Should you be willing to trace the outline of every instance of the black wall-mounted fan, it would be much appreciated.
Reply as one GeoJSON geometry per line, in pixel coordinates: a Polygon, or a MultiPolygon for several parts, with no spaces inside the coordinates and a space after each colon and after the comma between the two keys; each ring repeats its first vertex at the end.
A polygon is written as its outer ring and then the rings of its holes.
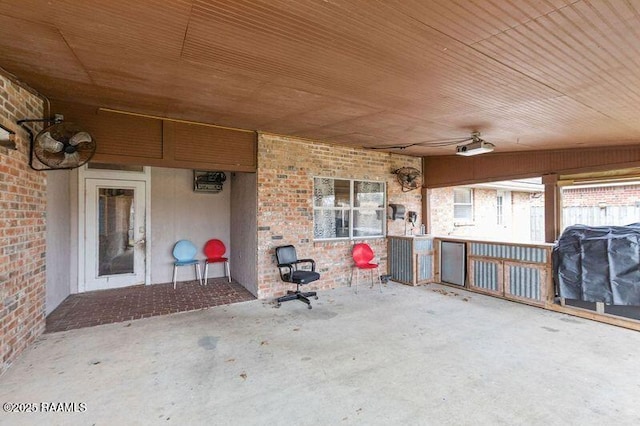
{"type": "Polygon", "coordinates": [[[406,192],[417,189],[421,187],[421,178],[422,174],[419,170],[413,167],[403,167],[392,171],[396,176],[397,180],[401,186],[403,192],[406,192]]]}
{"type": "Polygon", "coordinates": [[[96,152],[96,142],[90,134],[72,123],[64,122],[62,116],[56,115],[55,119],[31,119],[19,120],[18,122],[29,134],[31,143],[30,166],[36,170],[57,170],[78,168],[88,162],[96,152]],[[34,137],[32,130],[23,124],[30,122],[44,122],[53,123],[40,132],[34,137]],[[36,168],[33,163],[34,157],[46,167],[44,168],[36,168]]]}

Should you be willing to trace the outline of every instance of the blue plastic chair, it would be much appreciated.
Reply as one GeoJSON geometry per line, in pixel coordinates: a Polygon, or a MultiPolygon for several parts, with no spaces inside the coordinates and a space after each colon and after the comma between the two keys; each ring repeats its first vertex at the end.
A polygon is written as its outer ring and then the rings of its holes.
{"type": "Polygon", "coordinates": [[[198,281],[202,286],[202,276],[200,268],[200,261],[195,258],[197,252],[197,248],[191,241],[185,240],[180,240],[174,245],[173,252],[173,257],[177,260],[174,262],[173,277],[173,281],[174,289],[176,289],[177,279],[177,267],[194,265],[198,281]]]}

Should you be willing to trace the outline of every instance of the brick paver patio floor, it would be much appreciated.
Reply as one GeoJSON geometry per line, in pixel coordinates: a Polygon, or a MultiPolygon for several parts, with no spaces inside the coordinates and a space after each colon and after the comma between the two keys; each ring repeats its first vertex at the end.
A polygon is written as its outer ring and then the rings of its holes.
{"type": "Polygon", "coordinates": [[[253,295],[241,285],[235,282],[229,283],[225,277],[210,279],[208,286],[200,286],[197,281],[181,282],[174,291],[172,283],[149,285],[142,285],[118,289],[95,291],[71,295],[60,304],[46,319],[46,332],[55,332],[125,321],[172,313],[196,310],[214,306],[236,303],[256,299],[253,295]]]}

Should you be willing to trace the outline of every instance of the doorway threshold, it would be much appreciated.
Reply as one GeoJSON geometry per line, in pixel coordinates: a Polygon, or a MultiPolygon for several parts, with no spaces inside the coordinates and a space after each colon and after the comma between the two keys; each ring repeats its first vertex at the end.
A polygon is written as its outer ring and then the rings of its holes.
{"type": "Polygon", "coordinates": [[[57,332],[106,324],[122,322],[155,316],[203,309],[215,306],[237,303],[256,299],[253,295],[240,284],[234,281],[229,283],[225,277],[209,279],[209,285],[202,286],[196,281],[179,282],[175,291],[172,283],[134,286],[116,289],[94,291],[70,295],[52,312],[47,316],[45,333],[57,332]]]}

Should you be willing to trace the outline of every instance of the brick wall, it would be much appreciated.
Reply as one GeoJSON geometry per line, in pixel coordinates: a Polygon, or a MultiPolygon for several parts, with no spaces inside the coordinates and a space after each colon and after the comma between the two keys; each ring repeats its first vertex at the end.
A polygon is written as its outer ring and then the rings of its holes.
{"type": "MultiPolygon", "coordinates": [[[[488,233],[495,233],[497,229],[496,198],[497,191],[490,189],[482,189],[476,188],[472,189],[473,211],[473,220],[469,222],[464,221],[454,220],[454,198],[453,187],[432,189],[430,193],[431,221],[431,233],[437,235],[470,236],[482,236],[486,237],[488,233]]],[[[505,209],[511,207],[505,205],[505,209]]]]}
{"type": "Polygon", "coordinates": [[[497,189],[473,188],[473,221],[467,223],[454,221],[453,187],[430,189],[429,201],[431,220],[431,234],[445,236],[447,235],[496,239],[508,241],[527,241],[531,236],[531,207],[543,205],[542,193],[533,194],[526,192],[509,191],[510,198],[504,198],[503,215],[503,224],[499,225],[497,221],[497,189]]]}
{"type": "Polygon", "coordinates": [[[446,187],[442,188],[431,189],[428,191],[429,201],[428,203],[430,212],[431,226],[430,233],[436,235],[453,235],[455,231],[454,222],[454,202],[453,187],[446,187]]]}
{"type": "MultiPolygon", "coordinates": [[[[387,181],[387,203],[404,204],[408,210],[417,211],[420,224],[421,198],[419,190],[403,193],[391,171],[403,166],[421,168],[420,158],[334,146],[322,143],[260,133],[258,144],[258,298],[267,298],[284,294],[291,286],[281,282],[275,263],[275,246],[290,244],[295,244],[299,257],[310,257],[316,260],[321,280],[304,288],[309,289],[327,289],[349,285],[352,262],[351,257],[352,241],[313,242],[313,178],[317,176],[350,179],[387,181]]],[[[386,273],[386,239],[363,240],[371,245],[381,264],[381,273],[386,273]]],[[[400,220],[392,221],[387,220],[388,235],[404,235],[404,222],[400,220]]]]}
{"type": "Polygon", "coordinates": [[[28,165],[29,144],[25,132],[14,123],[17,119],[43,117],[43,102],[34,94],[12,81],[0,69],[0,124],[16,132],[18,151],[10,150],[0,147],[0,361],[0,374],[4,373],[18,355],[43,332],[45,321],[45,235],[46,173],[31,170],[28,165]]]}
{"type": "Polygon", "coordinates": [[[603,205],[610,206],[618,206],[635,205],[640,202],[640,185],[632,185],[620,185],[596,187],[587,187],[565,188],[562,192],[562,203],[564,207],[585,206],[599,206],[603,205]]]}
{"type": "Polygon", "coordinates": [[[579,224],[594,226],[611,225],[616,225],[620,226],[638,222],[640,217],[640,185],[630,183],[626,184],[614,184],[607,186],[575,187],[562,189],[562,226],[565,227],[570,225],[579,224]]]}
{"type": "MultiPolygon", "coordinates": [[[[497,216],[497,190],[476,188],[472,189],[473,197],[474,224],[479,233],[483,228],[490,229],[492,233],[498,231],[497,216]]],[[[512,207],[505,201],[503,208],[503,212],[506,216],[507,210],[512,207]]]]}

